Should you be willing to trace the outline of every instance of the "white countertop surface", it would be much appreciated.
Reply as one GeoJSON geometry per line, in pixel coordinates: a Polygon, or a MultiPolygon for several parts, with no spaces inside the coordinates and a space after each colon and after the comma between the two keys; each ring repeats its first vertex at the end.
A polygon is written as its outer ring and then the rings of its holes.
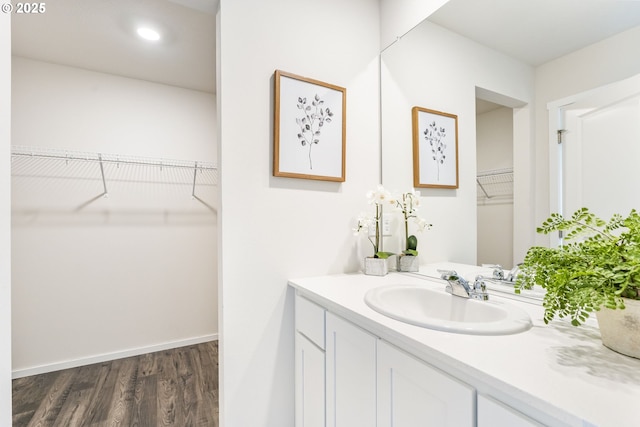
{"type": "MultiPolygon", "coordinates": [[[[576,328],[567,321],[555,321],[548,325],[543,322],[543,309],[539,304],[501,296],[505,294],[490,292],[492,299],[511,303],[527,311],[532,318],[533,326],[529,331],[513,335],[495,336],[477,336],[437,331],[407,324],[382,315],[367,306],[364,301],[364,294],[372,288],[393,284],[422,284],[444,290],[445,282],[421,277],[417,275],[393,272],[383,277],[367,276],[360,273],[293,279],[289,282],[300,294],[385,340],[473,385],[482,384],[478,392],[485,392],[524,412],[534,411],[536,419],[546,424],[575,426],[626,427],[640,427],[640,360],[621,355],[602,345],[597,323],[593,321],[576,328]],[[561,423],[540,418],[539,414],[546,414],[561,423]],[[525,402],[526,408],[518,408],[518,402],[525,402]]],[[[421,268],[421,273],[437,276],[436,268],[449,268],[472,280],[479,271],[486,272],[490,270],[450,263],[442,263],[421,268]]]]}

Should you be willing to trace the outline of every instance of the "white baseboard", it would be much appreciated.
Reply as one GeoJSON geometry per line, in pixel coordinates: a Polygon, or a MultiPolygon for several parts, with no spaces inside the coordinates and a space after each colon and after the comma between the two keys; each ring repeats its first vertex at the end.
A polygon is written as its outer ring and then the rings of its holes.
{"type": "Polygon", "coordinates": [[[71,360],[59,362],[27,368],[15,370],[12,371],[12,379],[35,375],[71,368],[114,360],[122,358],[160,351],[212,341],[218,340],[218,334],[211,334],[198,337],[152,345],[151,346],[141,347],[108,353],[71,360]]]}

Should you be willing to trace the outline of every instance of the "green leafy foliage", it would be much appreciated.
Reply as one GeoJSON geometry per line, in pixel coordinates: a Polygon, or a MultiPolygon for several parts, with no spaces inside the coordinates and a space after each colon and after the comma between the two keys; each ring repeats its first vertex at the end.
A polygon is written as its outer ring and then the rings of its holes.
{"type": "Polygon", "coordinates": [[[406,245],[407,246],[407,250],[417,251],[417,247],[418,243],[417,237],[414,235],[408,236],[406,245]]]}
{"type": "Polygon", "coordinates": [[[374,256],[374,258],[377,258],[386,259],[395,254],[391,252],[376,252],[374,256]]]}
{"type": "Polygon", "coordinates": [[[562,231],[566,233],[564,238],[571,242],[558,248],[535,247],[529,248],[516,283],[516,292],[538,285],[546,289],[543,305],[545,309],[544,320],[547,324],[556,317],[569,317],[573,325],[577,326],[584,322],[591,312],[598,310],[603,306],[614,309],[624,309],[624,298],[640,299],[640,215],[633,209],[625,219],[617,213],[607,222],[597,217],[586,208],[580,208],[569,219],[554,213],[536,230],[540,233],[547,234],[554,231],[562,231]]]}

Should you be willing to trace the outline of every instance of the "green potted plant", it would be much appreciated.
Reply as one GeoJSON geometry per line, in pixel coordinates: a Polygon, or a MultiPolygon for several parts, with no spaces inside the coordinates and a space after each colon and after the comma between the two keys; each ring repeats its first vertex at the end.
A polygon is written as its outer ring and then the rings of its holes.
{"type": "Polygon", "coordinates": [[[538,285],[546,290],[543,303],[545,309],[544,322],[548,323],[556,317],[569,317],[574,327],[584,323],[591,312],[596,312],[603,342],[608,347],[621,353],[640,358],[640,215],[633,209],[626,218],[616,213],[608,222],[600,219],[586,208],[581,208],[568,219],[559,214],[552,214],[536,231],[545,234],[561,230],[567,243],[556,248],[532,247],[527,253],[516,281],[516,292],[538,285]]]}
{"type": "Polygon", "coordinates": [[[418,250],[417,251],[418,240],[415,235],[409,235],[409,219],[413,219],[417,226],[419,231],[423,231],[425,228],[428,229],[433,225],[427,223],[426,221],[417,215],[417,211],[420,205],[420,192],[414,190],[402,194],[397,201],[397,206],[402,214],[404,222],[405,248],[402,253],[398,255],[397,271],[412,272],[418,271],[419,267],[418,250]]]}
{"type": "Polygon", "coordinates": [[[368,203],[375,206],[375,213],[373,217],[365,214],[361,214],[357,221],[357,226],[354,230],[355,234],[359,234],[362,230],[366,231],[368,239],[372,243],[374,251],[372,257],[366,257],[364,261],[364,274],[382,276],[388,274],[388,264],[387,260],[393,253],[383,251],[383,237],[381,228],[381,224],[384,206],[395,207],[397,202],[393,196],[379,184],[376,190],[367,192],[368,203]]]}

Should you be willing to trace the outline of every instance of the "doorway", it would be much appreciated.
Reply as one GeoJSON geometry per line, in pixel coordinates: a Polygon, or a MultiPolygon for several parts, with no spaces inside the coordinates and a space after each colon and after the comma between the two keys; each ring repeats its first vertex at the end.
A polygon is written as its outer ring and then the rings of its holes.
{"type": "MultiPolygon", "coordinates": [[[[553,102],[549,104],[550,124],[550,167],[551,173],[550,188],[551,198],[550,202],[551,212],[558,212],[564,215],[569,215],[584,206],[606,221],[614,214],[627,215],[631,209],[637,208],[640,200],[640,190],[632,176],[640,157],[640,125],[638,121],[640,114],[640,75],[637,76],[553,102]]],[[[559,244],[558,236],[551,236],[552,244],[559,244]]]]}
{"type": "MultiPolygon", "coordinates": [[[[205,163],[216,163],[215,36],[215,13],[197,11],[168,0],[92,2],[62,0],[45,15],[12,19],[12,145],[12,171],[21,176],[13,179],[12,280],[13,377],[19,377],[217,339],[217,271],[216,176],[200,167],[205,163]],[[165,44],[151,45],[137,37],[120,17],[147,14],[160,18],[171,37],[165,44]],[[206,73],[209,86],[187,87],[178,80],[159,80],[159,74],[178,79],[175,69],[206,73]],[[197,44],[189,37],[212,44],[206,53],[187,51],[197,44]],[[188,53],[203,67],[189,66],[188,53]],[[90,57],[93,65],[76,63],[90,57]],[[178,54],[182,60],[161,60],[178,54]],[[135,74],[135,68],[151,74],[135,74]],[[131,75],[121,71],[130,67],[131,75]],[[41,117],[34,126],[33,117],[41,117]]],[[[196,77],[185,79],[195,85],[196,77]]]]}
{"type": "Polygon", "coordinates": [[[496,103],[476,98],[476,125],[477,207],[477,264],[500,265],[507,270],[513,268],[513,109],[496,103]]]}

